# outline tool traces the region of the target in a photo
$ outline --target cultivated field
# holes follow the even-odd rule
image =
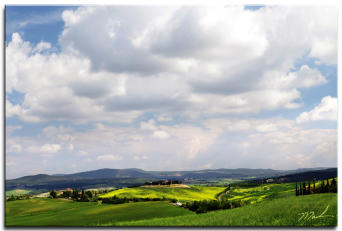
[[[115,196],[119,197],[134,198],[160,198],[175,199],[181,202],[187,201],[200,200],[215,200],[217,194],[223,191],[226,187],[214,187],[196,186],[192,186],[188,188],[170,187],[143,187],[127,188],[116,190],[100,196],[100,197],[105,198],[109,198]]]
[[[106,204],[99,202],[80,202],[64,199],[39,198],[10,201],[6,201],[5,207],[6,211],[5,226],[337,226],[337,193],[326,193],[295,196],[295,183],[282,183],[280,184],[265,184],[258,186],[249,187],[242,185],[235,185],[228,188],[223,187],[191,186],[187,188],[177,187],[138,187],[119,189],[99,196],[103,198],[111,198],[115,196],[119,198],[128,198],[132,199],[143,198],[175,199],[187,207],[179,207],[167,200],[161,201],[134,202],[129,200],[120,204]],[[227,202],[235,202],[240,205],[232,208],[216,210],[209,212],[198,214],[191,211],[186,205],[195,201],[212,201],[216,203]]]
[[[283,183],[281,184],[270,184],[252,187],[233,187],[223,195],[221,197],[222,201],[226,199],[230,201],[237,200],[241,200],[252,204],[258,202],[265,200],[277,198],[287,197],[295,195],[295,184],[293,183]]]

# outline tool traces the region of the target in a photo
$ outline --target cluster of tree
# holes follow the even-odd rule
[[[248,204],[249,203],[248,201],[238,200],[229,201],[227,200],[204,200],[202,201],[196,201],[188,202],[183,206],[186,208],[197,213],[203,213],[215,210],[226,209],[230,209],[240,207]]]
[[[30,199],[31,197],[31,195],[25,194],[27,195],[22,195],[16,196],[12,195],[5,200],[9,201],[22,200],[26,199]]]
[[[180,184],[183,182],[180,180],[174,180],[170,179],[168,180],[162,180],[149,182],[145,182],[145,185],[167,185],[176,184]]]
[[[121,198],[115,195],[116,196],[114,196],[110,198],[99,198],[99,200],[102,200],[102,203],[115,204],[119,204],[133,202],[137,202],[154,201],[164,201],[169,200],[172,202],[177,202],[177,200],[173,199],[168,199],[164,197],[162,198],[133,198],[121,197]]]
[[[50,191],[50,197],[53,198],[57,198],[57,192],[55,190],[51,190],[53,191]]]
[[[317,183],[316,181],[310,182],[304,182],[296,183],[296,196],[303,195],[313,194],[322,193],[337,193],[337,182],[335,178],[334,178],[331,180],[327,179],[319,181],[318,180],[318,184],[315,183]]]
[[[50,197],[53,198],[63,198],[74,199],[72,200],[83,202],[96,201],[98,200],[97,195],[97,191],[93,192],[89,190],[85,191],[86,190],[80,190],[82,191],[75,189],[71,190],[65,190],[59,195],[56,194],[58,193],[54,190],[50,191]]]
[[[133,184],[129,186],[125,187],[126,188],[134,188],[142,186],[141,182],[140,184],[138,183],[135,184]],[[119,190],[121,188],[120,186]],[[144,185],[145,185],[145,184],[144,183]]]
[[[98,189],[95,191],[93,192],[96,194],[103,194],[116,190],[115,188],[107,188],[103,189]],[[117,188],[120,189],[121,189],[121,187]]]
[[[81,195],[78,200],[79,201],[86,202],[93,201],[97,201],[98,198],[97,197],[95,193],[94,195],[92,191],[86,191],[82,190]]]
[[[124,197],[122,198],[116,197],[118,196],[114,196],[111,198],[104,198],[100,199],[102,200],[102,203],[114,204],[118,204],[127,203],[129,202],[129,198]]]

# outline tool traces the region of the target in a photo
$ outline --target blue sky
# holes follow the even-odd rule
[[[109,7],[45,6],[6,6],[6,178],[41,173],[67,173],[102,168],[127,168],[134,167],[150,170],[183,170],[209,168],[260,168],[291,169],[305,167],[335,166],[337,157],[336,145],[337,90],[337,10],[331,7],[241,6],[209,7],[153,7],[141,6],[133,7],[113,6]]]
[[[45,41],[50,43],[57,47],[58,45],[58,35],[63,31],[64,23],[61,17],[62,12],[67,9],[74,9],[78,7],[67,6],[69,7],[61,6],[23,6],[7,5],[6,8],[6,43],[11,40],[12,33],[19,32],[24,40],[29,41],[34,44],[38,43],[41,41]]]

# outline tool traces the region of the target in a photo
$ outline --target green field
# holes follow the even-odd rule
[[[187,201],[200,200],[212,200],[216,199],[216,195],[221,192],[226,188],[224,187],[214,187],[196,186],[192,186],[188,188],[156,187],[155,188],[149,187],[143,187],[127,188],[121,189],[104,194],[99,197],[106,198],[112,197],[114,196],[132,198],[162,198],[175,199],[181,202]]]
[[[247,201],[252,204],[258,202],[259,202],[270,199],[280,198],[287,197],[295,195],[295,184],[293,183],[283,183],[281,184],[270,184],[253,187],[232,187],[226,194],[222,195],[221,199],[234,200],[238,200]]]
[[[218,186],[227,187],[229,184],[238,182],[242,181],[238,179],[226,178],[221,178],[219,179],[215,179],[197,180],[192,180],[187,183],[187,185],[200,186]]]
[[[270,184],[253,187],[234,186],[218,199],[225,200],[248,202],[242,207],[197,214],[187,209],[178,207],[167,201],[132,202],[120,204],[102,204],[98,202],[78,202],[60,199],[39,198],[11,201],[7,201],[5,205],[6,216],[5,220],[6,226],[337,226],[337,193],[326,193],[301,196],[295,196],[295,184],[291,183],[282,184]],[[214,187],[192,186],[188,188],[166,187],[140,187],[119,189],[100,196],[106,198],[114,196],[132,198],[161,198],[176,199],[181,202],[199,200],[214,200],[219,193],[223,191],[226,187]]]
[[[31,190],[17,189],[14,190],[6,191],[6,197],[9,197],[13,195],[14,196],[19,196],[28,194],[32,191]]]
[[[115,205],[109,204],[98,204],[95,202],[76,202],[57,199],[35,198],[35,199],[11,201],[12,202],[6,202],[6,215],[5,222],[6,226],[98,226],[111,224],[114,225],[118,222],[127,221],[132,221],[144,219],[149,219],[163,217],[180,216],[193,213],[189,211],[175,206],[167,202],[150,202],[128,203]]]
[[[302,196],[293,196],[286,198],[281,198],[248,205],[243,207],[227,210],[214,211],[202,214],[195,214],[171,218],[161,218],[137,221],[129,222],[121,222],[115,225],[126,226],[337,226],[337,193],[326,193],[324,194],[317,194]],[[304,218],[304,213],[308,215]]]

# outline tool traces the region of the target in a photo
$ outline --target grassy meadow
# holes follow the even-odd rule
[[[36,198],[12,201],[6,201],[5,208],[6,215],[5,220],[6,226],[337,226],[337,193],[330,193],[314,194],[302,196],[295,196],[295,183],[283,183],[281,184],[270,184],[251,187],[245,187],[236,185],[231,187],[227,190],[223,187],[196,186],[184,187],[145,187],[123,188],[99,196],[103,198],[119,197],[134,198],[162,198],[175,199],[181,202],[201,201],[206,200],[211,201],[216,199],[227,201],[240,201],[245,202],[242,207],[220,210],[197,214],[185,208],[179,207],[168,201],[133,202],[118,204],[107,204],[99,202],[79,202],[63,199]]]
[[[239,208],[215,211],[202,214],[193,214],[184,216],[169,218],[159,218],[146,220],[127,222],[121,222],[115,225],[124,226],[337,226],[337,193],[327,193],[325,194],[317,194],[302,196],[293,196],[285,198],[281,198],[248,205]]]
[[[181,202],[197,200],[215,200],[218,193],[222,192],[226,187],[216,187],[196,186],[192,186],[188,188],[168,187],[144,187],[126,188],[113,191],[102,195],[99,197],[106,198],[115,196],[119,197],[134,198],[162,198],[175,199]]]
[[[180,216],[190,214],[193,212],[174,206],[167,202],[150,202],[128,203],[115,205],[107,204],[102,204],[94,202],[76,202],[67,200],[42,198],[33,198],[35,199],[21,200],[6,202],[6,215],[5,222],[6,226],[100,226],[109,224],[114,225],[118,222],[139,220],[144,219],[150,219],[163,217]]]

